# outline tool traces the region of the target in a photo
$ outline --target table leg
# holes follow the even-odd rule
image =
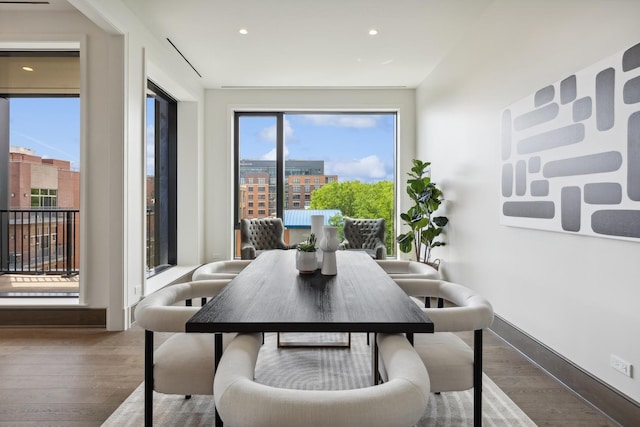
[[[223,348],[223,344],[222,333],[215,333],[214,350],[214,362],[215,372],[217,373],[219,363],[222,356]],[[223,427],[223,422],[219,415],[218,411],[216,406],[215,411],[215,427]]]
[[[372,339],[370,343],[370,347],[372,352],[371,356],[372,366],[372,384],[375,385],[379,384],[380,378],[378,368],[378,356],[377,337],[377,333],[372,333]]]
[[[406,337],[409,342],[411,345],[412,347],[414,344],[414,334],[412,333],[406,333]]]

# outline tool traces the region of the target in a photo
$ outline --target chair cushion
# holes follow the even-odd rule
[[[172,394],[196,395],[200,394],[207,395],[213,395],[214,363],[214,335],[202,333],[173,333],[154,353],[154,390],[161,393]],[[223,334],[223,348],[227,347],[236,334]]]
[[[474,359],[473,350],[459,337],[453,333],[441,332],[430,334],[422,333],[414,335],[414,347],[425,365],[429,375],[432,392],[463,391],[473,387],[473,367]]]

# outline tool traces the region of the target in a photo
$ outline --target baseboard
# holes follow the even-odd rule
[[[497,315],[490,329],[530,360],[614,421],[624,426],[636,425],[640,419],[640,403],[636,402],[580,368],[562,356]]]
[[[20,307],[12,308],[3,306],[0,310],[0,327],[87,327],[106,328],[106,309],[102,308],[97,309],[93,308],[77,307]]]

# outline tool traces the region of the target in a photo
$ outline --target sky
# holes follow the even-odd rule
[[[340,181],[359,180],[363,182],[376,182],[382,180],[394,180],[395,114],[303,114],[287,113],[285,117],[285,160],[325,160],[325,175],[338,175]],[[80,170],[80,98],[10,98],[10,145],[33,149],[37,156],[71,161],[72,170]],[[241,157],[245,159],[275,159],[275,117],[242,116],[240,127]],[[151,142],[148,146],[149,156],[153,157],[153,130],[148,128],[148,135]],[[152,164],[148,164],[148,172],[153,173]]]
[[[285,133],[285,166],[287,159],[296,160],[325,160],[325,175],[338,175],[340,182],[344,181],[359,180],[363,182],[376,182],[382,180],[394,180],[395,114],[296,114],[290,113],[285,115],[284,123]],[[275,160],[276,118],[271,117],[242,116],[240,123],[240,134],[241,158]]]
[[[45,158],[52,158],[70,161],[72,170],[79,170],[80,166],[80,99],[76,97],[61,97],[59,98],[10,98],[10,145],[15,146],[29,148],[35,151],[35,155]]]

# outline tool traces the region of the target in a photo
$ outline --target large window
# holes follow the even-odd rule
[[[153,83],[149,81],[146,106],[147,112],[146,206],[146,231],[147,237],[146,252],[147,270],[149,276],[161,271],[177,262],[177,155],[177,102]]]
[[[385,218],[387,222],[387,247],[389,256],[395,253],[395,227],[394,223],[396,123],[396,113],[235,112],[236,188],[235,195],[236,228],[241,218],[278,217],[283,218],[289,243],[296,243],[307,237],[310,229],[310,217],[306,225],[304,210],[309,209],[331,212],[331,222],[340,225],[342,216],[369,218]],[[267,209],[249,209],[248,200],[267,200]],[[253,187],[247,184],[269,182],[268,186]]]
[[[0,51],[0,273],[59,276],[40,287],[23,287],[17,282],[12,284],[11,289],[0,288],[0,296],[28,296],[34,292],[44,296],[77,296],[80,265],[80,86],[80,51],[72,47],[78,43],[62,43],[60,47],[47,50],[13,51]],[[30,280],[24,277],[19,282]]]

